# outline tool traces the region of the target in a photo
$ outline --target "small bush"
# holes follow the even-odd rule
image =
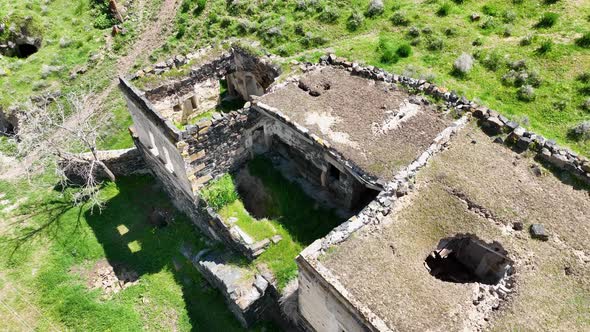
[[[492,5],[487,4],[482,7],[482,12],[487,15],[492,16],[498,16],[499,11],[498,8]]]
[[[485,55],[481,61],[482,65],[487,69],[491,71],[496,71],[500,68],[502,59],[502,56],[497,52],[493,51]]]
[[[332,7],[326,7],[320,15],[319,18],[321,22],[328,23],[333,23],[337,21],[340,16],[340,13],[336,8]]]
[[[211,182],[206,188],[201,191],[201,195],[205,200],[214,210],[218,211],[225,206],[232,203],[238,199],[238,195],[234,184],[232,179],[230,175],[226,174],[218,179]]]
[[[510,68],[514,70],[519,70],[526,69],[527,67],[526,60],[522,59],[520,60],[514,61],[509,63],[508,66]]]
[[[114,19],[111,18],[108,14],[102,13],[95,18],[93,25],[95,29],[107,29],[112,27],[115,23]]]
[[[382,14],[384,10],[384,5],[383,0],[371,0],[368,7],[366,14],[369,17],[377,16]]]
[[[451,5],[448,3],[443,3],[438,9],[436,12],[436,15],[441,17],[448,16],[448,13],[449,15],[451,9]]]
[[[394,42],[388,38],[384,36],[380,36],[377,50],[380,55],[380,62],[387,64],[391,64],[396,63],[399,59]]]
[[[396,54],[400,57],[405,58],[410,56],[412,52],[412,49],[410,45],[408,44],[403,44],[399,46],[396,52]]]
[[[520,46],[527,46],[532,44],[533,40],[534,37],[532,35],[528,35],[524,37],[519,41]]]
[[[474,60],[472,56],[466,53],[462,53],[456,60],[453,64],[453,74],[457,76],[466,76],[471,70],[472,69]]]
[[[581,74],[576,77],[576,80],[583,83],[590,83],[590,72],[586,72]]]
[[[451,37],[456,35],[456,29],[451,27],[449,27],[444,30],[444,33],[447,37]]]
[[[350,31],[355,31],[362,25],[364,20],[364,16],[361,13],[357,12],[353,12],[349,17],[347,21],[347,29]]]
[[[552,49],[553,45],[553,41],[549,39],[545,39],[541,44],[536,50],[535,52],[538,54],[543,55],[549,53]]]
[[[509,11],[505,11],[502,16],[502,19],[504,23],[512,23],[516,20],[517,16],[517,14],[513,11],[507,10]]]
[[[573,127],[568,131],[568,137],[573,140],[576,141],[586,141],[590,140],[590,121],[584,121]]]
[[[414,27],[410,27],[408,31],[408,36],[413,37],[419,37],[420,33],[420,31],[417,27],[413,26]]]
[[[549,28],[553,26],[554,26],[558,19],[559,15],[556,13],[550,12],[548,12],[543,14],[543,15],[540,19],[535,26],[537,28]]]
[[[484,20],[480,26],[481,29],[487,30],[496,28],[498,25],[498,23],[496,19],[492,17],[489,17],[485,20]]]
[[[483,45],[483,41],[482,38],[478,37],[472,42],[473,47],[474,46],[481,46]]]
[[[512,36],[512,27],[506,27],[503,33],[504,38],[505,37],[509,37]]]
[[[394,13],[391,18],[391,22],[396,26],[407,26],[410,22],[410,20],[406,17],[406,13],[402,11],[398,11]]]
[[[586,111],[590,111],[590,98],[588,99],[582,103],[581,108]]]
[[[590,32],[586,32],[585,34],[580,37],[581,38],[576,39],[575,44],[578,46],[585,48],[590,48]]]
[[[433,32],[431,28],[429,27],[425,27],[422,29],[422,33],[426,35],[431,35]]]
[[[442,38],[436,37],[432,37],[430,35],[428,39],[427,37],[426,45],[427,49],[433,51],[438,51],[442,50],[444,46],[444,42]]]
[[[517,91],[517,98],[522,101],[528,102],[533,101],[536,97],[535,92],[533,87],[529,85],[522,85]]]
[[[464,3],[466,1],[464,0],[453,0],[454,3],[458,5],[460,5]]]

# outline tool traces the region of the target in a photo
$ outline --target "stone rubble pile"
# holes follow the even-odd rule
[[[109,265],[109,266],[99,268],[94,279],[92,283],[92,288],[97,289],[102,289],[104,293],[109,294],[115,294],[128,287],[137,284],[139,276],[136,272],[127,270],[123,268],[119,273],[119,275],[116,274],[113,267]]]

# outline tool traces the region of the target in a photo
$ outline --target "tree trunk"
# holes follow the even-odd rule
[[[109,8],[113,16],[119,23],[123,23],[123,18],[120,11],[119,10],[116,0],[109,0]]]

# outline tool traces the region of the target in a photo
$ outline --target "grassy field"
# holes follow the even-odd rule
[[[273,168],[271,161],[263,157],[257,157],[248,163],[247,167],[250,174],[260,180],[264,187],[266,199],[261,205],[262,213],[266,218],[257,219],[250,214],[244,206],[243,199],[238,193],[235,183],[235,175],[226,174],[210,184],[203,191],[203,197],[221,215],[223,220],[227,222],[231,218],[236,218],[235,224],[257,241],[277,235],[281,235],[282,239],[278,244],[274,244],[253,262],[254,266],[265,264],[271,269],[277,278],[280,288],[284,287],[288,282],[297,276],[297,267],[294,260],[300,251],[315,240],[325,235],[344,220],[332,211],[318,206],[316,202],[306,195],[298,185],[284,178],[279,171]]]
[[[0,182],[0,192],[4,193],[3,200],[20,203],[18,208],[8,213],[2,211],[2,250],[0,256],[0,317],[3,328],[13,331],[38,330],[138,331],[142,330],[159,331],[163,330],[198,331],[235,331],[242,330],[218,293],[209,287],[199,274],[181,254],[179,250],[183,243],[198,251],[206,246],[205,240],[194,229],[185,217],[176,213],[172,224],[163,228],[156,228],[147,221],[152,208],[174,210],[162,190],[151,177],[120,178],[117,184],[107,183],[102,191],[105,204],[102,214],[90,212],[86,206],[71,206],[67,197],[52,189],[36,190],[27,184]],[[111,264],[120,264],[139,275],[138,283],[110,296],[104,296],[102,289],[90,289],[87,282],[93,275],[93,265],[105,261]]]
[[[367,13],[370,0],[315,0],[240,2],[184,0],[177,18],[177,30],[164,47],[154,53],[154,59],[172,53],[180,53],[231,37],[242,37],[258,40],[271,52],[287,57],[299,59],[311,59],[323,53],[316,50],[332,49],[339,55],[364,63],[379,66],[396,73],[428,79],[497,110],[527,127],[589,156],[590,142],[568,135],[572,127],[590,119],[590,103],[583,105],[590,97],[590,84],[583,74],[590,73],[590,53],[588,49],[590,28],[590,8],[582,1],[504,0],[482,1],[449,1],[437,0],[415,1],[384,1],[383,12],[371,15]],[[472,69],[465,75],[455,75],[453,64],[463,52],[475,58]]]

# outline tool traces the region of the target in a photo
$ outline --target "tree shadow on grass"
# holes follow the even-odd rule
[[[140,276],[158,273],[164,270],[172,272],[176,282],[182,289],[185,306],[193,331],[243,331],[238,322],[226,307],[221,294],[209,288],[198,272],[180,252],[182,246],[191,246],[193,253],[205,248],[205,241],[186,217],[176,212],[167,196],[152,177],[143,176],[118,179],[117,184],[118,193],[107,201],[101,214],[87,212],[84,216],[104,250],[108,261],[113,266],[121,266],[134,271]],[[150,221],[150,214],[155,210],[166,210],[175,211],[173,219],[167,226],[161,227],[154,226]]]

